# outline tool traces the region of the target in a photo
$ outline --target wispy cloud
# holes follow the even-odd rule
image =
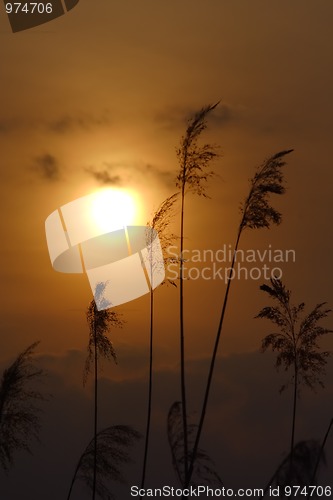
[[[47,152],[46,154],[36,157],[34,163],[33,170],[42,178],[48,181],[52,181],[52,182],[56,181],[60,179],[60,168],[59,163],[55,156]]]
[[[122,184],[122,180],[120,175],[119,174],[113,175],[111,173],[107,168],[105,168],[101,170],[97,170],[92,167],[88,167],[84,169],[86,173],[87,173],[95,179],[99,184],[106,185],[111,185],[118,186]]]
[[[82,130],[89,131],[96,127],[101,127],[109,125],[111,120],[108,111],[104,111],[99,115],[95,115],[87,113],[68,114],[56,118],[50,121],[46,124],[46,128],[50,131],[59,134],[64,134],[72,132],[76,130]]]
[[[230,106],[223,104],[219,104],[210,117],[212,123],[214,126],[214,124],[219,127],[223,127],[230,122],[235,118],[235,110]]]
[[[85,172],[96,180],[99,184],[119,186],[123,185],[134,180],[146,180],[148,178],[159,182],[169,187],[174,185],[175,173],[161,169],[155,165],[148,163],[129,163],[103,162],[102,167],[97,167],[91,166],[84,168]]]
[[[106,127],[110,125],[112,121],[108,110],[105,110],[98,113],[87,113],[78,111],[66,114],[59,114],[54,116],[50,119],[46,119],[42,117],[30,118],[23,114],[22,116],[19,115],[0,119],[0,134],[7,134],[18,131],[25,131],[23,132],[39,130],[50,133],[60,135],[81,131],[82,132],[90,132],[96,128]]]

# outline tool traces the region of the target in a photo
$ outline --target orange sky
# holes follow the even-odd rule
[[[306,287],[310,300],[329,299],[330,239],[322,228],[330,225],[330,185],[327,181],[332,118],[330,48],[329,5],[324,3],[321,10],[303,2],[276,6],[262,2],[260,7],[249,9],[244,2],[232,7],[211,1],[209,8],[193,3],[189,12],[185,2],[182,7],[147,5],[144,12],[104,4],[93,12],[89,2],[81,2],[79,6],[67,15],[47,25],[11,36],[5,16],[0,19],[3,38],[1,80],[2,94],[0,139],[2,155],[4,223],[12,228],[2,248],[7,262],[5,276],[8,298],[15,294],[14,277],[20,280],[22,293],[26,297],[21,309],[34,309],[36,297],[28,293],[33,279],[37,289],[51,286],[50,296],[38,296],[39,307],[60,317],[58,307],[50,306],[68,292],[78,308],[90,295],[72,297],[73,277],[56,276],[50,268],[45,250],[43,221],[55,208],[100,186],[90,172],[106,173],[123,187],[133,187],[144,201],[144,223],[161,201],[175,190],[173,182],[177,169],[175,150],[184,129],[184,119],[201,105],[221,99],[221,105],[210,127],[209,139],[219,144],[224,154],[214,167],[220,176],[209,189],[212,200],[190,199],[187,224],[191,246],[202,248],[232,243],[238,220],[238,207],[248,188],[247,181],[254,169],[266,156],[284,148],[295,147],[286,172],[288,192],[284,199],[275,201],[285,214],[283,226],[270,232],[259,232],[244,236],[244,244],[278,245],[284,248],[297,248],[297,264],[287,271],[290,287],[297,282],[299,293]],[[319,251],[322,269],[319,283],[315,262]],[[239,337],[230,350],[243,350]],[[302,4],[302,29],[298,24]],[[66,347],[71,347],[71,341],[66,334]],[[49,333],[45,338],[47,350],[50,337]],[[246,349],[256,347],[246,342]],[[173,37],[167,36],[172,28]]]
[[[257,166],[268,156],[283,149],[295,148],[286,165],[287,194],[272,202],[283,214],[283,224],[270,230],[244,232],[241,247],[295,249],[297,262],[283,265],[284,277],[297,302],[304,300],[309,308],[324,300],[333,305],[331,252],[332,182],[331,154],[333,105],[332,30],[333,4],[327,1],[290,0],[263,0],[155,2],[103,1],[82,0],[75,9],[51,23],[12,35],[3,8],[0,14],[0,120],[2,241],[1,246],[1,324],[0,359],[3,364],[34,340],[41,339],[40,350],[53,374],[60,377],[62,369],[77,389],[81,381],[75,370],[63,364],[76,352],[81,360],[86,344],[85,310],[92,294],[85,276],[54,273],[48,256],[44,232],[44,220],[56,208],[103,185],[97,175],[105,175],[117,185],[134,189],[142,200],[143,225],[164,198],[175,191],[174,179],[178,169],[175,151],[186,124],[186,118],[206,104],[221,101],[210,121],[205,139],[220,145],[223,155],[214,165],[218,176],[208,186],[209,199],[188,196],[185,232],[187,248],[216,249],[233,243],[239,220],[239,205],[247,193],[248,181]],[[240,281],[232,289],[221,354],[230,356],[253,356],[270,326],[253,318],[265,303],[257,281]],[[188,334],[188,357],[192,363],[202,363],[210,354],[224,286],[220,281],[186,282],[186,327]],[[115,332],[115,346],[125,358],[114,378],[132,383],[145,377],[148,330],[148,297],[143,297],[120,308],[128,323],[122,332]],[[178,364],[178,292],[171,286],[156,291],[158,342],[155,366],[175,374]],[[322,412],[328,417],[329,412],[323,398]],[[324,344],[332,349],[332,338]],[[176,219],[173,231],[179,231]],[[277,380],[271,365],[272,379]],[[332,396],[332,381],[328,390]]]

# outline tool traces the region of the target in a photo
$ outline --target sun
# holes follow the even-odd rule
[[[92,223],[99,229],[101,233],[107,233],[125,226],[136,225],[139,213],[139,204],[135,197],[130,191],[126,190],[109,188],[100,190],[93,194],[91,202],[91,215]]]

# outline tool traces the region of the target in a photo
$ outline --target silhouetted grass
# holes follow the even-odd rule
[[[151,266],[150,273],[151,278],[153,281],[155,262],[154,264],[153,245],[153,233],[150,229],[157,231],[163,253],[167,248],[175,242],[176,236],[168,230],[174,214],[174,206],[178,197],[178,193],[170,196],[163,201],[156,211],[151,221],[147,225],[147,246],[149,249],[149,261]],[[145,481],[148,453],[150,430],[153,380],[153,351],[154,329],[154,290],[152,281],[150,289],[150,322],[149,345],[149,373],[148,390],[147,417],[144,454],[141,484],[142,489],[144,487]],[[165,280],[175,286],[177,285],[171,280]],[[167,258],[165,256],[164,263]]]
[[[293,461],[294,465],[292,471],[290,468],[290,463],[291,457],[290,452],[288,455],[281,463],[267,484],[264,490],[264,496],[268,491],[270,486],[274,487],[279,486],[281,492],[280,497],[288,496],[283,494],[286,486],[298,486],[301,488],[310,486],[314,486],[318,483],[313,479],[313,472],[315,468],[315,465],[319,459],[325,464],[325,458],[320,449],[320,445],[317,441],[311,440],[298,442],[293,449]],[[303,498],[307,495],[303,493]]]
[[[293,374],[291,381],[293,385],[293,400],[292,423],[290,450],[290,474],[293,475],[293,452],[294,448],[297,399],[302,383],[311,389],[315,389],[316,385],[324,386],[321,377],[325,372],[324,368],[327,362],[327,357],[331,354],[327,351],[320,352],[318,342],[321,337],[333,331],[317,324],[329,314],[330,309],[324,308],[325,303],[320,303],[307,315],[302,320],[301,315],[304,310],[305,304],[292,305],[290,300],[291,294],[279,279],[273,278],[270,286],[264,284],[260,288],[268,294],[278,305],[264,307],[256,317],[268,319],[278,328],[278,332],[271,333],[262,340],[262,352],[270,348],[277,353],[276,368],[283,367],[286,371],[292,366]],[[280,393],[287,387],[282,385]]]
[[[31,453],[30,443],[32,439],[38,439],[40,427],[40,415],[41,409],[37,406],[37,402],[47,399],[45,395],[30,386],[39,381],[44,374],[43,370],[36,367],[33,361],[33,354],[40,342],[35,342],[25,349],[3,373],[0,388],[0,464],[6,473],[13,464],[14,453],[20,450],[24,450]]]
[[[213,171],[207,170],[211,162],[218,156],[216,146],[210,144],[198,145],[198,141],[202,133],[207,127],[207,116],[217,107],[218,103],[215,104],[204,107],[189,120],[186,132],[181,141],[177,154],[180,168],[176,183],[177,187],[180,189],[181,197],[180,232],[180,264],[179,269],[180,291],[180,349],[181,371],[181,393],[183,418],[184,446],[184,456],[185,478],[187,483],[188,469],[188,459],[186,394],[185,373],[185,349],[184,326],[184,303],[183,280],[183,254],[184,232],[185,200],[185,196],[186,192],[190,192],[207,197],[205,184],[213,174]]]
[[[132,462],[130,457],[129,450],[141,436],[136,430],[129,426],[121,425],[109,427],[100,431],[90,442],[82,454],[76,467],[71,483],[67,498],[69,500],[76,480],[82,480],[91,491],[95,491],[98,496],[103,499],[112,500],[115,498],[110,489],[108,483],[111,482],[126,483],[121,467],[126,464]],[[95,463],[95,456],[96,442],[97,444],[97,463]],[[95,468],[98,474],[95,476]]]
[[[84,384],[86,383],[87,377],[91,370],[92,363],[94,366],[94,453],[94,467],[92,497],[95,500],[97,479],[97,437],[98,415],[98,361],[101,357],[109,360],[113,359],[116,363],[116,354],[112,343],[106,334],[113,327],[122,327],[123,322],[120,318],[119,314],[108,309],[98,310],[95,301],[92,299],[87,310],[87,320],[89,327],[88,355],[86,361],[84,371]],[[105,285],[101,284],[99,286],[98,296],[102,299],[104,289]]]
[[[183,452],[184,448],[184,438],[182,422],[182,415],[181,402],[174,402],[168,413],[167,426],[168,439],[172,457],[173,466],[181,486],[185,483],[185,461]],[[191,483],[193,486],[204,485],[219,487],[224,485],[215,467],[215,464],[204,450],[198,449]],[[197,430],[197,425],[189,423],[187,428],[188,432],[189,453],[188,462],[190,462],[192,454],[191,451]]]
[[[264,227],[268,228],[273,224],[279,224],[281,221],[281,214],[269,204],[269,196],[272,194],[281,194],[285,193],[284,180],[282,169],[285,164],[284,157],[293,150],[286,150],[278,153],[269,158],[258,168],[250,182],[250,188],[249,193],[241,208],[241,219],[238,230],[231,267],[227,280],[227,284],[221,311],[220,318],[211,360],[204,398],[198,429],[188,475],[188,482],[190,481],[201,435],[205,418],[207,406],[220,339],[233,275],[236,256],[241,236],[245,229],[255,229]]]

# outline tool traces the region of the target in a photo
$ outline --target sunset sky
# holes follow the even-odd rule
[[[44,224],[49,214],[64,204],[104,187],[117,187],[134,192],[137,205],[136,224],[146,224],[162,201],[177,190],[175,180],[178,170],[176,151],[189,117],[203,106],[221,101],[210,117],[203,140],[220,145],[221,156],[214,164],[215,177],[206,185],[209,198],[186,196],[185,247],[192,250],[219,249],[233,245],[239,222],[239,207],[248,191],[250,177],[265,158],[279,151],[293,148],[285,168],[287,194],[272,198],[272,204],[284,215],[282,224],[269,230],[244,231],[240,248],[295,250],[296,260],[278,264],[295,303],[305,301],[308,311],[321,301],[333,307],[331,222],[333,212],[331,150],[333,122],[332,5],[328,0],[235,0],[122,2],[82,0],[71,12],[47,24],[13,35],[2,4],[0,14],[0,120],[2,241],[1,246],[1,315],[0,368],[5,369],[22,349],[39,339],[38,360],[48,374],[41,389],[54,396],[43,408],[41,443],[33,443],[33,455],[19,454],[8,477],[0,475],[3,500],[56,500],[66,497],[70,480],[80,454],[93,435],[92,386],[81,386],[88,336],[85,313],[92,296],[86,275],[59,274],[52,269],[46,244]],[[271,324],[254,318],[269,301],[259,288],[263,279],[233,282],[205,429],[201,445],[211,455],[226,486],[262,488],[288,451],[291,415],[291,388],[279,396],[279,388],[285,378],[274,370],[274,355],[259,353],[262,337],[271,332]],[[149,297],[145,296],[117,308],[127,324],[111,336],[120,364],[104,364],[101,381],[100,427],[127,423],[144,433],[148,375]],[[148,463],[147,486],[177,485],[165,432],[167,412],[173,402],[180,399],[178,289],[165,285],[156,291],[156,322],[152,443]],[[191,280],[185,282],[185,329],[189,412],[198,417],[225,286],[223,280]],[[304,389],[300,401],[296,439],[322,439],[332,416],[333,366],[329,359],[324,389],[315,394]],[[322,471],[319,484],[327,485],[333,475],[333,435],[327,442],[327,467]],[[137,463],[129,469],[129,484],[140,484],[143,439],[136,450]],[[170,229],[179,235],[179,206]],[[90,497],[78,485],[72,499]],[[333,350],[332,335],[320,347]],[[129,498],[129,487],[123,486],[119,498]],[[324,323],[332,328],[333,315]]]

